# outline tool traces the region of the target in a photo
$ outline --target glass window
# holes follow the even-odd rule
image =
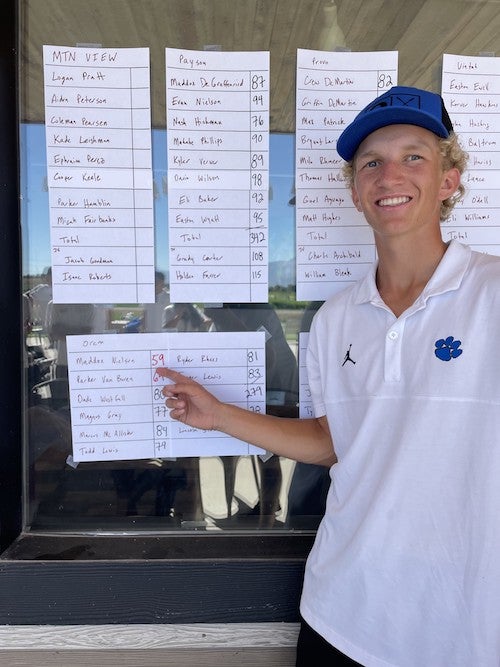
[[[92,6],[74,2],[24,2],[22,27],[21,172],[26,364],[26,528],[31,531],[74,530],[190,531],[315,529],[321,516],[328,480],[327,470],[314,466],[302,466],[277,456],[211,456],[73,463],[66,339],[71,334],[209,331],[266,331],[266,409],[270,414],[298,417],[298,331],[307,330],[315,304],[299,303],[295,300],[294,159],[293,63],[286,62],[286,30],[292,26],[309,36],[319,29],[329,3],[317,3],[314,25],[302,30],[300,3],[270,4],[206,2],[195,13],[182,1],[161,2],[96,3]],[[156,289],[156,303],[54,303],[52,296],[50,229],[44,113],[42,46],[47,45],[70,46],[92,44],[112,47],[150,47],[151,66],[152,136]],[[271,95],[269,214],[269,303],[171,303],[169,289],[167,210],[168,186],[165,110],[164,47],[229,50],[270,50],[286,68],[287,83],[279,94],[279,105]],[[248,30],[246,18],[254,23],[254,38],[241,41]],[[270,28],[281,37],[271,39]],[[262,20],[269,25],[256,30]],[[281,86],[273,74],[273,85]]]
[[[441,54],[495,55],[499,49],[498,1],[412,0],[393,2],[338,0],[270,0],[263,2],[248,0],[190,2],[179,0],[26,0],[20,2],[20,148],[23,308],[25,352],[25,524],[28,531],[279,531],[315,531],[322,514],[329,481],[328,471],[274,456],[215,456],[72,463],[66,335],[93,333],[139,333],[165,331],[266,331],[266,410],[273,415],[298,417],[298,333],[308,331],[312,317],[322,301],[298,302],[295,297],[295,70],[297,48],[331,51],[399,51],[399,83],[440,90]],[[52,298],[49,199],[45,142],[42,45],[150,48],[156,290],[156,303],[53,303]],[[241,51],[266,50],[271,54],[269,226],[269,303],[171,303],[169,293],[167,210],[168,195],[167,136],[165,117],[165,47],[201,50]]]
[[[120,529],[209,529],[290,529],[296,520],[303,527],[315,527],[324,496],[314,500],[310,510],[299,503],[300,488],[293,490],[299,479],[293,462],[275,457],[264,460],[258,456],[185,457],[174,460],[151,459],[70,464],[72,447],[65,337],[69,334],[100,333],[130,333],[167,331],[254,331],[266,328],[266,399],[268,413],[297,417],[298,413],[297,339],[311,311],[294,299],[294,135],[287,133],[272,133],[270,140],[270,303],[230,303],[214,306],[170,303],[168,286],[167,177],[166,129],[153,128],[154,203],[158,289],[156,304],[56,304],[52,302],[49,225],[49,196],[46,183],[45,127],[39,123],[23,123],[21,128],[23,192],[23,221],[25,233],[23,280],[29,311],[26,319],[27,387],[27,444],[29,463],[28,525],[34,530],[62,529],[95,526]],[[318,479],[326,481],[325,470],[317,468]]]

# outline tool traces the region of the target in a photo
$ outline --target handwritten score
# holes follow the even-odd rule
[[[149,49],[74,48],[44,45],[45,107],[48,186],[50,207],[51,249],[54,302],[66,303],[154,302],[154,234],[151,147]]]
[[[372,99],[397,83],[397,52],[325,52],[299,49],[297,55],[296,114],[296,290],[297,300],[324,300],[330,295],[363,276],[375,257],[375,249],[372,232],[362,216],[354,207],[340,171],[343,162],[336,152],[336,142],[341,132]]]
[[[232,52],[190,51],[166,48],[166,89],[168,164],[168,196],[170,291],[173,302],[268,302],[268,200],[269,178],[269,52]]]
[[[193,428],[171,419],[161,389],[170,381],[158,374],[156,368],[168,366],[201,383],[220,399],[255,412],[265,413],[265,341],[263,332],[241,332],[233,333],[215,332],[211,333],[110,334],[67,337],[70,400],[74,461],[89,461],[121,460],[199,456],[262,454],[263,450],[216,431],[206,431]]]
[[[451,119],[463,147],[469,154],[468,169],[461,179],[467,191],[462,201],[456,205],[449,219],[442,224],[442,234],[445,241],[457,239],[479,251],[500,256],[499,212],[500,206],[500,58],[460,56],[443,54],[442,95]]]
[[[309,337],[309,332],[299,332],[299,351],[298,355],[299,369],[299,418],[310,418],[314,417],[314,413],[308,379],[306,363],[306,356]]]

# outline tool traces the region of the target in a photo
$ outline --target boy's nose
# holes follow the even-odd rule
[[[388,161],[383,163],[380,167],[378,171],[378,177],[379,181],[384,182],[392,182],[400,180],[402,175],[401,167],[396,162],[392,161]]]

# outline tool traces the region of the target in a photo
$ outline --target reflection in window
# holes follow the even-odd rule
[[[270,289],[269,304],[191,304],[170,302],[168,279],[167,183],[166,174],[166,131],[153,130],[153,158],[156,265],[156,295],[154,304],[53,304],[51,292],[49,210],[46,178],[44,125],[24,124],[21,128],[21,166],[23,245],[23,274],[27,412],[26,428],[28,507],[26,524],[36,530],[70,529],[111,530],[224,530],[316,528],[322,512],[328,475],[321,467],[297,465],[280,457],[232,456],[74,463],[71,458],[72,445],[65,336],[70,334],[210,331],[264,331],[266,339],[266,410],[274,415],[298,416],[298,332],[309,328],[312,309],[295,302],[294,193],[294,135],[272,134],[270,144]]]

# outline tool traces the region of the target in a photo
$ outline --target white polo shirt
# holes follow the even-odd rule
[[[367,667],[500,667],[500,258],[474,252],[457,242],[452,242],[420,298],[397,319],[381,300],[375,285],[375,267],[363,280],[330,298],[317,313],[311,329],[308,356],[308,377],[316,415],[327,417],[339,462],[332,467],[326,513],[307,563],[301,607],[305,620],[339,650]]]

